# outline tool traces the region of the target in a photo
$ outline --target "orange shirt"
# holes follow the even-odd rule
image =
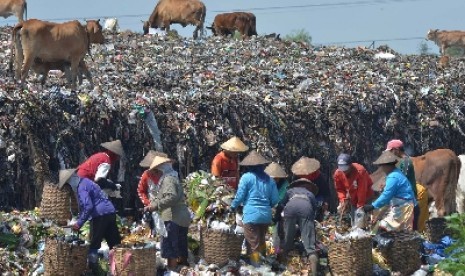
[[[347,177],[344,172],[338,169],[335,172],[333,176],[335,187],[339,198],[339,202],[343,202],[347,198],[347,194],[349,194],[352,205],[358,207],[356,208],[363,207],[366,203],[368,198],[370,198],[373,194],[372,187],[373,183],[368,173],[365,168],[361,165],[356,163],[352,163],[353,167],[351,174]]]
[[[147,169],[142,175],[137,188],[138,195],[144,206],[149,206],[151,202],[150,197],[152,197],[156,187],[150,187],[158,184],[161,176],[158,174],[151,172]]]
[[[212,162],[211,169],[211,173],[215,176],[224,178],[229,185],[235,189],[237,189],[239,177],[238,163],[238,159],[231,159],[227,157],[224,151],[219,152],[214,158]]]

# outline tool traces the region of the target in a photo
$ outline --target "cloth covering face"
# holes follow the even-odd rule
[[[272,215],[271,208],[275,206],[278,202],[278,190],[275,181],[265,173],[263,167],[255,168],[250,166],[250,171],[243,175],[240,180],[238,189],[230,208],[235,209],[242,204],[244,205],[243,212],[243,220],[244,224],[270,224],[272,220]]]
[[[237,158],[232,159],[227,156],[224,151],[222,151],[216,155],[212,161],[211,170],[212,175],[217,177],[221,177],[225,179],[228,185],[235,189],[237,189],[239,177],[239,167]]]
[[[368,199],[373,196],[374,192],[373,193],[372,187],[373,183],[368,173],[365,168],[361,165],[357,163],[352,163],[353,169],[350,175],[348,176],[342,171],[338,169],[334,172],[333,178],[338,197],[340,203],[345,201],[348,195],[350,196],[350,200],[352,205],[358,208],[362,207],[366,204]]]

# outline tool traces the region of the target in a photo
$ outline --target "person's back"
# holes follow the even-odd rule
[[[284,207],[284,217],[307,218],[314,220],[315,218],[315,212],[316,200],[314,195],[304,187],[291,187],[287,193],[287,197],[289,200]]]
[[[86,220],[91,218],[108,214],[116,213],[115,207],[113,205],[106,195],[99,186],[90,180],[82,177],[78,186],[78,195],[80,211],[79,221],[83,224]]]

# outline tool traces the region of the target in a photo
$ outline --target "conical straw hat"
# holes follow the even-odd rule
[[[267,173],[270,177],[277,178],[286,178],[287,176],[286,172],[284,170],[278,163],[274,162],[270,163],[265,169],[265,173]]]
[[[60,170],[59,173],[59,181],[58,185],[60,189],[62,188],[65,183],[67,183],[67,182],[77,169],[76,168],[74,169],[70,169]]]
[[[395,154],[390,151],[384,151],[378,158],[377,160],[373,162],[373,164],[378,165],[389,164],[393,164],[397,163],[398,159],[398,158]]]
[[[172,162],[172,160],[166,157],[160,156],[155,156],[150,166],[150,170],[154,169],[160,165],[168,162]]]
[[[320,162],[316,159],[303,156],[297,161],[293,164],[291,170],[294,175],[308,175],[316,171],[320,168]]]
[[[248,150],[250,148],[242,142],[238,137],[234,136],[227,141],[222,144],[221,143],[221,148],[228,151],[235,152],[244,152]]]
[[[107,149],[120,156],[122,156],[124,155],[124,151],[120,140],[114,140],[116,141],[109,142],[105,142],[101,144],[101,146]]]
[[[142,167],[149,168],[153,160],[156,156],[166,157],[168,156],[164,153],[152,150],[150,150],[146,155],[142,161],[138,164]]]
[[[252,150],[239,164],[239,165],[244,166],[251,166],[262,165],[270,163],[270,161],[269,161],[261,155],[255,150]]]

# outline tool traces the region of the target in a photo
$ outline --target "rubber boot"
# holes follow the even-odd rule
[[[308,256],[309,269],[311,270],[311,274],[309,275],[315,276],[317,275],[318,269],[318,261],[319,263],[318,256],[316,254],[312,254]]]
[[[99,264],[98,259],[99,261],[98,250],[96,249],[90,249],[88,255],[88,268],[91,272],[94,275],[98,275],[99,269]]]

